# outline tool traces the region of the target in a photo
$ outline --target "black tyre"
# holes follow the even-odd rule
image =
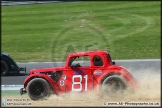
[[[126,85],[125,81],[121,76],[117,75],[113,75],[111,76],[110,76],[104,79],[104,80],[102,84],[101,88],[104,94],[108,95],[109,96],[116,96],[121,95],[126,88],[127,85]]]
[[[1,76],[4,76],[8,74],[9,72],[9,67],[8,63],[2,60],[1,61]]]
[[[45,79],[41,78],[35,78],[33,79],[28,83],[27,88],[27,92],[29,97],[33,100],[41,100],[49,97],[51,93],[51,89],[49,84]]]

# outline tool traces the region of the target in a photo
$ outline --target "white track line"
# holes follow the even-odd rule
[[[1,85],[1,89],[2,91],[7,90],[20,90],[20,88],[23,88],[23,85]]]

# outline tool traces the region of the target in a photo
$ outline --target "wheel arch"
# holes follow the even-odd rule
[[[124,72],[118,71],[109,71],[111,72],[106,72],[99,80],[99,84],[101,85],[103,83],[104,79],[105,79],[110,76],[114,75],[118,75],[122,77],[123,77],[123,78],[127,84],[134,88],[138,87],[138,83],[129,72],[125,71]]]
[[[108,73],[102,77],[100,81],[100,86],[106,78],[113,75],[122,75],[116,72],[110,72]]]
[[[57,92],[56,87],[54,82],[51,81],[53,80],[48,77],[43,75],[37,76],[39,75],[33,75],[29,77],[24,81],[24,89],[25,87],[27,91],[27,86],[30,81],[35,78],[41,78],[47,81],[48,82],[50,87],[53,92],[57,94]]]
[[[5,57],[2,57],[1,61],[2,61],[6,62],[9,67],[9,71],[18,71],[19,67],[13,59],[7,56],[3,56]]]
[[[11,66],[10,62],[6,59],[2,59],[0,60],[6,62],[9,68],[9,70],[11,70]]]

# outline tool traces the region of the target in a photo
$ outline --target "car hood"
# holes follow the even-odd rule
[[[56,67],[52,68],[42,68],[34,69],[30,70],[30,73],[41,72],[50,72],[61,71],[65,68],[63,67]]]

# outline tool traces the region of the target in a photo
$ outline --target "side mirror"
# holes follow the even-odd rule
[[[112,61],[112,64],[115,65],[115,61]]]

